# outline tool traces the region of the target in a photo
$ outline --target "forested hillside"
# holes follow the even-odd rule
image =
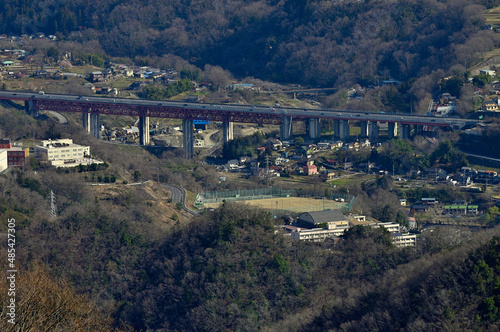
[[[293,241],[274,227],[277,222],[268,212],[238,203],[226,203],[219,209],[195,218],[188,218],[168,199],[162,186],[151,181],[145,186],[127,186],[124,180],[156,178],[165,183],[180,183],[193,190],[213,187],[214,175],[207,165],[194,160],[188,161],[169,153],[156,157],[139,148],[111,145],[94,139],[74,124],[60,125],[30,118],[21,112],[4,110],[0,115],[0,123],[14,124],[4,130],[12,137],[31,139],[32,135],[72,137],[79,142],[90,144],[93,155],[104,156],[109,167],[94,171],[43,169],[35,160],[23,168],[0,175],[0,219],[16,219],[16,263],[20,271],[33,276],[33,283],[42,278],[51,291],[79,304],[72,312],[68,306],[61,306],[61,326],[93,326],[81,310],[89,310],[97,327],[106,330],[130,326],[136,330],[197,331],[248,330],[288,331],[363,330],[490,330],[497,325],[500,307],[498,285],[498,229],[492,228],[482,231],[465,228],[444,227],[422,233],[416,247],[398,248],[392,245],[390,234],[382,229],[352,227],[340,242],[308,243]],[[385,176],[350,189],[356,196],[355,211],[380,218],[399,218],[399,202],[392,190],[393,185]],[[58,308],[57,295],[31,310],[35,318],[50,320],[45,309]],[[51,190],[56,196],[58,218],[49,218],[47,197]],[[406,197],[426,195],[443,199],[448,193],[444,191],[424,191],[418,192],[408,191]],[[117,177],[117,183],[104,186],[91,186],[99,177]],[[30,293],[20,292],[17,299],[20,303],[29,298]],[[404,144],[396,142],[394,148],[406,149]],[[29,285],[29,280],[23,280],[19,288]],[[67,280],[57,287],[53,280]],[[89,298],[97,304],[98,309],[88,303]],[[67,284],[74,288],[74,292],[67,291]],[[89,297],[75,297],[74,293]],[[5,232],[5,222],[0,231]]]
[[[184,1],[108,0],[90,2],[71,0],[66,2],[30,0],[8,0],[0,2],[0,31],[15,34],[41,32],[81,41],[98,39],[104,50],[112,56],[161,56],[173,53],[201,67],[205,64],[219,65],[239,76],[253,76],[276,81],[302,83],[323,86],[342,86],[354,83],[376,84],[378,80],[391,78],[406,81],[427,75],[439,68],[445,71],[456,65],[466,68],[474,63],[482,53],[498,45],[498,37],[491,31],[481,30],[485,23],[482,16],[485,9],[499,4],[497,0],[474,0],[334,1],[329,2],[314,0],[259,1],[241,0],[217,1],[209,2],[197,0]],[[418,84],[413,87],[416,98],[421,88]]]

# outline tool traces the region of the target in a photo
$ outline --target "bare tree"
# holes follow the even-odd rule
[[[212,83],[214,88],[218,90],[226,87],[232,78],[232,76],[230,72],[218,66],[212,66],[207,64],[204,68],[204,74],[205,80]]]

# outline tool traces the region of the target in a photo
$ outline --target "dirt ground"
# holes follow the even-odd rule
[[[133,202],[135,206],[143,211],[163,228],[168,229],[178,221],[182,224],[188,222],[192,217],[183,210],[178,210],[175,204],[170,202],[171,194],[168,190],[152,181],[135,186],[120,184],[100,185],[91,187],[96,196],[103,205],[109,205],[109,209],[117,209],[121,211],[130,211],[128,205]],[[178,216],[178,220],[175,220],[174,214]]]
[[[346,204],[324,199],[320,199],[297,197],[281,197],[275,198],[253,200],[243,200],[239,202],[250,205],[260,207],[263,209],[271,211],[282,211],[285,213],[298,213],[316,211],[320,211],[332,209],[340,209]],[[209,203],[204,206],[207,208],[216,208],[222,203]]]

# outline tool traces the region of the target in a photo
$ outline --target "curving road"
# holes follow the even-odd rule
[[[172,202],[176,204],[179,203],[183,202],[183,193],[179,188],[169,185],[165,184],[161,184],[161,185],[172,193]]]
[[[200,215],[200,214],[190,209],[186,206],[186,193],[184,189],[180,189],[174,186],[166,184],[161,184],[161,185],[172,193],[172,202],[176,204],[178,203],[182,203],[183,205],[183,209],[188,213],[194,216],[196,216]]]

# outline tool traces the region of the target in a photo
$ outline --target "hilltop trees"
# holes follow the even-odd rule
[[[154,85],[147,85],[143,87],[142,92],[144,98],[151,99],[160,100],[164,99],[168,99],[174,96],[183,92],[190,91],[193,89],[194,85],[190,80],[186,79],[182,79],[174,83],[169,84],[165,87],[158,86]]]
[[[498,0],[424,1],[408,0],[388,6],[384,2],[320,1],[291,1],[277,2],[255,1],[230,1],[222,5],[218,2],[208,4],[199,0],[180,1],[176,0],[166,3],[150,3],[143,1],[126,1],[117,6],[103,0],[89,4],[72,0],[51,10],[37,11],[38,1],[20,5],[7,2],[2,5],[0,27],[3,32],[17,34],[37,32],[64,35],[68,41],[85,42],[82,50],[75,48],[70,52],[94,65],[102,64],[103,56],[101,48],[111,56],[120,56],[135,59],[159,59],[181,57],[185,62],[184,67],[195,65],[205,69],[216,87],[223,85],[230,76],[228,70],[238,77],[253,76],[281,82],[297,82],[316,86],[345,88],[355,83],[378,86],[381,80],[392,78],[418,85],[410,91],[418,110],[424,110],[427,103],[424,99],[434,92],[438,81],[433,78],[441,67],[444,71],[457,65],[470,67],[481,55],[499,44],[499,37],[491,31],[480,30],[484,26],[483,10],[498,4]],[[37,46],[46,57],[48,50],[40,39],[26,42]],[[457,92],[459,81],[454,79],[445,84],[445,90]],[[343,95],[339,95],[328,102],[333,108],[344,103]],[[399,91],[403,96],[402,100],[406,105],[411,96]],[[432,77],[433,84],[419,84],[429,76]],[[51,50],[49,57],[58,56]]]
[[[4,312],[0,325],[1,331],[36,331],[42,328],[50,330],[81,331],[119,331],[113,327],[114,322],[110,315],[100,309],[86,296],[76,294],[74,290],[67,282],[61,279],[51,277],[47,271],[40,265],[35,265],[27,271],[20,271],[16,276],[16,293],[15,297],[16,303],[16,315],[15,324],[9,324]],[[9,280],[3,277],[0,282],[0,300],[5,306],[10,303],[9,292]],[[8,269],[3,265],[4,270]]]
[[[455,170],[464,166],[468,166],[468,162],[464,153],[456,149],[448,139],[444,141],[440,142],[436,150],[432,153],[430,157],[431,163],[435,165],[439,165],[444,167],[448,170]]]

